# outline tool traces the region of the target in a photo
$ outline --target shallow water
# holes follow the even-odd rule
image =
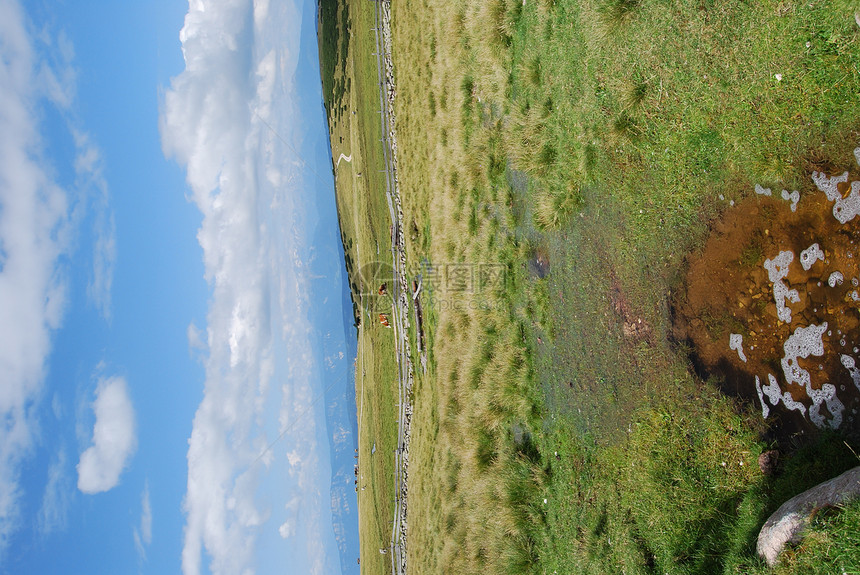
[[[860,378],[849,367],[860,354],[860,217],[843,224],[834,214],[834,201],[818,190],[806,192],[799,203],[758,195],[729,208],[714,228],[703,250],[691,257],[684,290],[676,299],[676,338],[691,341],[698,367],[704,376],[716,376],[724,391],[755,402],[765,418],[772,418],[783,434],[827,428],[851,431],[858,429],[857,413],[860,406]],[[849,194],[850,181],[838,184],[840,194]]]

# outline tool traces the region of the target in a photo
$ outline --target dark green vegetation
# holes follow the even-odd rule
[[[349,43],[349,14],[347,4],[336,0],[319,0],[319,45],[324,104],[328,113],[331,114],[333,103],[343,103],[345,94],[349,87],[349,79],[346,72]]]
[[[754,540],[767,515],[792,495],[857,463],[843,436],[780,436],[778,419],[762,422],[758,407],[720,394],[720,373],[705,382],[694,372],[686,343],[672,341],[672,296],[683,292],[684,258],[702,245],[711,224],[733,201],[752,195],[755,184],[813,194],[812,170],[854,170],[852,151],[860,142],[860,33],[852,6],[830,2],[651,1],[495,0],[471,3],[401,0],[392,6],[399,166],[410,265],[425,276],[424,305],[429,353],[427,373],[416,381],[409,491],[409,570],[418,573],[770,573],[755,556]],[[856,570],[857,506],[845,512],[822,515],[815,532],[775,573]],[[339,202],[378,203],[379,187],[351,188],[338,179]],[[368,118],[378,102],[377,93],[357,87],[342,96]],[[784,454],[771,477],[759,470],[758,455],[775,446]],[[374,39],[364,20],[353,25],[350,46]],[[475,272],[469,290],[448,281],[458,268]],[[376,63],[356,50],[353,81]],[[504,269],[503,281],[481,283],[481,269]],[[363,135],[359,153],[373,154],[374,139]],[[389,224],[380,216],[370,226],[383,238]],[[355,240],[367,261],[373,242]],[[438,282],[430,283],[426,263],[434,263]],[[742,260],[759,259],[753,244]],[[344,235],[365,234],[359,226]]]

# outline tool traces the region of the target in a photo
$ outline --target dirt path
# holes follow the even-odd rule
[[[352,161],[352,155],[351,153],[348,157],[342,153],[341,153],[338,158],[336,164],[336,168],[339,167],[340,161],[343,160],[347,162],[347,163],[351,163]]]

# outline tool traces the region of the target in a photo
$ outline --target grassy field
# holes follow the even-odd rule
[[[762,422],[757,407],[720,393],[719,374],[705,382],[695,375],[686,345],[672,340],[671,300],[682,294],[685,259],[702,245],[712,222],[759,184],[814,193],[811,171],[852,169],[852,151],[860,142],[860,32],[849,2],[809,2],[493,0],[473,4],[401,0],[392,5],[400,183],[410,264],[423,275],[429,362],[415,389],[409,500],[409,569],[416,573],[768,573],[754,553],[755,536],[767,515],[789,497],[856,464],[853,439],[837,434],[785,437]],[[338,171],[338,199],[347,253],[352,262],[371,262],[387,231],[381,184],[368,179],[379,159],[376,80],[369,3],[344,1],[350,32],[346,83],[331,116],[333,154],[360,154]],[[815,533],[776,572],[857,571],[857,505],[821,520]],[[375,409],[393,416],[372,433],[394,435],[390,332],[362,327],[362,350],[380,366],[372,382]],[[374,500],[362,499],[362,537],[374,507],[377,524],[384,517],[390,470],[379,464]],[[759,453],[779,447],[784,461],[774,476],[766,476],[756,464]],[[363,563],[376,560],[376,543],[363,542]],[[383,573],[388,566],[368,564],[366,573]],[[370,433],[362,422],[362,451]]]
[[[390,262],[389,216],[385,198],[378,102],[377,78],[373,36],[367,32],[373,25],[373,3],[326,2],[321,7],[321,35],[320,48],[325,102],[328,113],[337,190],[337,204],[348,272],[354,297],[356,321],[358,325],[358,352],[356,360],[356,395],[359,412],[359,474],[358,491],[362,572],[383,573],[390,571],[390,559],[377,551],[389,546],[394,513],[393,452],[396,447],[397,389],[397,370],[392,330],[385,328],[378,319],[379,313],[390,313],[392,303],[389,296],[379,296],[377,291],[386,274],[375,262]],[[351,34],[352,29],[364,30],[365,34]]]

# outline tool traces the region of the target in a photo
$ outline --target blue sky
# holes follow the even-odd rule
[[[296,0],[68,2],[0,0],[0,410],[6,425],[0,437],[0,573],[341,573],[339,549],[355,554],[354,493],[331,479],[351,464],[354,406],[350,394],[354,334],[343,326],[349,315],[316,58],[315,3]],[[348,521],[348,540],[336,541],[331,521]]]

